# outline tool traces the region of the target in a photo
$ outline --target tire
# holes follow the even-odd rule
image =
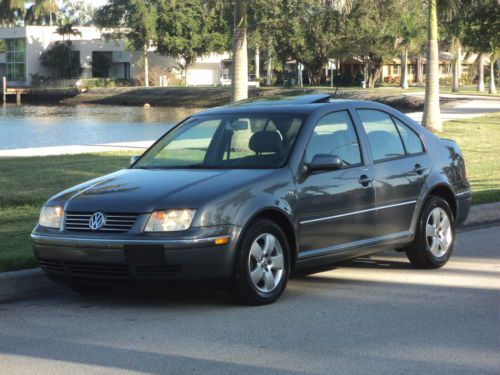
[[[290,272],[290,249],[288,241],[282,230],[275,222],[265,219],[258,219],[251,223],[242,237],[236,261],[234,274],[230,289],[231,293],[239,302],[250,305],[263,305],[272,303],[278,299],[286,288]]]
[[[430,269],[439,268],[445,265],[449,259],[452,253],[455,239],[455,224],[453,215],[450,207],[446,200],[437,196],[430,196],[423,207],[417,228],[414,241],[408,246],[404,248],[408,258],[413,266],[422,269]]]

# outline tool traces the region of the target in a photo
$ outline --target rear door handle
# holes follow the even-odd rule
[[[425,170],[426,169],[419,164],[416,164],[414,168],[414,172],[418,174],[419,175],[423,174],[423,173]]]
[[[358,181],[363,187],[366,187],[374,180],[371,178],[366,175],[361,175]]]

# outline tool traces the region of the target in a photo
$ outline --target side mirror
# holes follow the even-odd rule
[[[343,167],[343,163],[341,158],[335,155],[318,154],[313,157],[311,163],[307,167],[307,171],[322,171],[337,170]]]
[[[131,157],[130,161],[130,165],[133,165],[140,157],[139,155],[135,155]]]

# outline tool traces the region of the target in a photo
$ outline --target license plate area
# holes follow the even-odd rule
[[[162,245],[126,245],[124,248],[124,256],[127,264],[135,266],[162,266],[166,265],[165,253]]]

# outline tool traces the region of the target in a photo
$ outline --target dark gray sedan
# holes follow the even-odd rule
[[[464,222],[470,207],[471,195],[463,157],[455,142],[438,138],[398,111],[374,102],[331,100],[326,95],[312,95],[284,101],[250,103],[208,110],[189,117],[164,135],[140,157],[134,158],[130,167],[71,188],[51,198],[42,209],[39,223],[31,234],[40,267],[53,279],[65,282],[78,292],[89,292],[94,288],[148,281],[219,279],[226,280],[233,294],[248,305],[272,303],[282,294],[292,271],[325,265],[390,249],[405,251],[411,263],[420,268],[436,268],[444,265],[452,253],[456,226]]]

